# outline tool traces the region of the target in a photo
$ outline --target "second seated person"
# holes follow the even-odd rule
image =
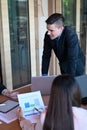
[[[68,74],[66,76],[66,74],[64,75],[60,75],[55,78],[52,84],[50,98],[48,106],[47,111],[45,111],[41,112],[40,118],[37,123],[38,124],[32,124],[30,121],[23,118],[21,112],[22,114],[20,107],[17,112],[17,113],[22,130],[87,130],[87,110],[81,107],[81,93],[80,88],[75,78],[72,76]]]
[[[70,74],[74,76],[78,76],[84,74],[85,68],[85,57],[80,46],[78,37],[76,33],[75,29],[74,29],[70,26],[65,26],[64,23],[64,16],[62,14],[58,13],[55,13],[48,17],[47,21],[46,19],[47,31],[44,38],[44,45],[42,59],[42,75],[48,75],[48,71],[49,67],[50,59],[52,51],[53,50],[55,54],[58,59],[60,68],[61,74]]]
[[[0,94],[1,94],[8,97],[13,99],[17,99],[17,96],[18,92],[12,92],[7,89],[6,86],[4,86],[1,82],[0,85]]]

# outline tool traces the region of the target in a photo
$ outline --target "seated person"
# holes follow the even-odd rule
[[[0,83],[0,94],[4,95],[5,96],[9,97],[13,99],[16,99],[17,97],[18,92],[10,92],[4,85]]]
[[[40,119],[39,118],[37,124],[33,124],[28,120],[22,117],[22,112],[20,108],[18,109],[17,113],[22,130],[87,130],[87,110],[81,107],[81,93],[80,88],[77,82],[73,76],[69,75],[58,75],[54,80],[52,84],[50,98],[48,106],[47,111],[41,112]]]

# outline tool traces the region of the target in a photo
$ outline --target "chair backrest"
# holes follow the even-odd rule
[[[81,76],[75,77],[77,81],[78,82],[81,89],[82,94],[82,98],[87,97],[87,75],[83,75]]]

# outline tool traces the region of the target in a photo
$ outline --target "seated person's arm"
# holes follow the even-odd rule
[[[42,128],[44,121],[46,112],[44,111],[45,112],[41,112],[40,119],[39,118],[36,124],[35,123],[33,124],[28,120],[23,117],[22,114],[21,108],[18,108],[17,113],[17,114],[21,128],[23,129],[21,130],[42,130]]]
[[[18,92],[11,92],[7,89],[5,89],[2,91],[2,95],[6,96],[13,99],[16,99],[17,97]]]
[[[18,92],[10,92],[4,85],[0,83],[0,93],[5,96],[9,97],[13,99],[16,99],[17,97]]]

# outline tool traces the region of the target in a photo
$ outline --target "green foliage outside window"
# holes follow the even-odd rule
[[[76,0],[62,0],[62,11],[65,18],[65,24],[67,25],[71,25],[75,27],[76,23]]]

